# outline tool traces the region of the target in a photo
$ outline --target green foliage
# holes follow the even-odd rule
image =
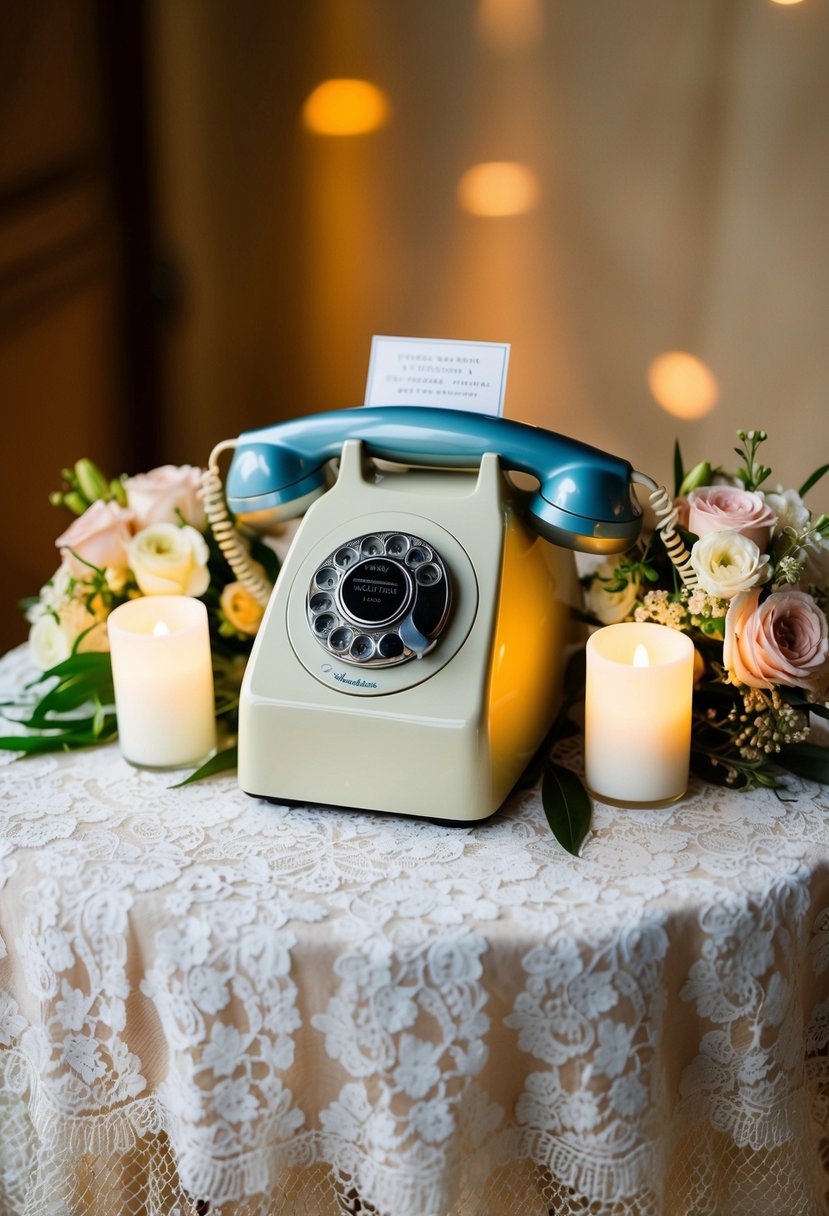
[[[565,850],[574,856],[578,856],[590,827],[591,817],[591,804],[590,799],[581,781],[572,771],[550,760],[545,769],[541,792],[543,808],[552,833]]]
[[[169,788],[180,788],[220,773],[236,770],[238,761],[238,749],[235,743],[218,752],[185,779]]]
[[[802,499],[808,492],[829,470],[829,464],[824,464],[811,475],[803,484],[800,488],[799,494]]]
[[[747,491],[756,491],[771,473],[771,468],[756,461],[756,454],[759,447],[767,438],[767,432],[760,430],[745,431],[741,430],[736,433],[743,446],[733,450],[743,461],[743,465],[736,470],[736,475]]]
[[[19,698],[0,706],[3,717],[24,726],[28,734],[0,737],[0,748],[28,754],[70,750],[103,744],[115,738],[117,733],[110,655],[96,653],[76,654],[29,682]]]

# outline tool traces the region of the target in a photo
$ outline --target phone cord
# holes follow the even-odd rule
[[[632,482],[646,486],[651,492],[648,498],[657,517],[656,528],[659,532],[668,555],[686,587],[692,590],[698,585],[698,578],[690,559],[690,555],[676,528],[678,510],[668,495],[667,490],[642,473],[634,472],[632,476]]]
[[[202,473],[201,483],[204,509],[214,537],[218,546],[239,582],[260,605],[267,606],[273,587],[269,580],[261,573],[257,564],[252,561],[247,546],[230,517],[226,504],[217,458],[225,451],[236,448],[236,440],[226,440],[218,444],[211,452],[207,468]]]

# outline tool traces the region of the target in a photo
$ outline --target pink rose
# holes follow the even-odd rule
[[[90,567],[126,571],[128,563],[125,547],[132,535],[133,512],[113,501],[97,500],[88,507],[55,542],[61,553],[62,558],[74,576],[80,578],[88,578],[92,572]]]
[[[201,531],[205,525],[205,516],[200,496],[201,471],[197,468],[187,465],[180,466],[166,465],[128,479],[125,483],[128,505],[135,514],[138,530],[159,523],[180,524],[179,511],[185,523]]]
[[[809,594],[795,589],[773,592],[760,604],[760,589],[738,593],[732,599],[726,616],[723,658],[726,668],[743,684],[757,688],[779,685],[802,688],[821,695],[829,679],[829,642],[826,617]]]
[[[688,524],[689,531],[700,537],[711,533],[728,529],[738,531],[756,543],[761,552],[767,552],[772,529],[776,521],[776,516],[760,493],[729,486],[707,486],[693,490],[688,496],[689,511]]]

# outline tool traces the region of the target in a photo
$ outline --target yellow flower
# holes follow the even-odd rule
[[[220,597],[220,607],[225,617],[234,630],[246,636],[255,636],[262,619],[264,609],[239,582],[233,582],[226,585]]]

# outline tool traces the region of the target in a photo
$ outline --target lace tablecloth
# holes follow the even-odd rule
[[[170,775],[134,770],[112,747],[4,764],[0,816],[0,1213],[247,1216],[254,1213],[504,1216],[715,1216],[791,1216],[826,1212],[826,1142],[829,1129],[829,791],[797,781],[784,799],[767,790],[746,796],[699,786],[672,810],[624,811],[596,806],[593,831],[578,861],[563,852],[547,829],[537,790],[514,796],[490,822],[467,829],[312,807],[290,809],[246,797],[229,776],[174,791]],[[20,679],[21,651],[0,664],[0,689]]]

